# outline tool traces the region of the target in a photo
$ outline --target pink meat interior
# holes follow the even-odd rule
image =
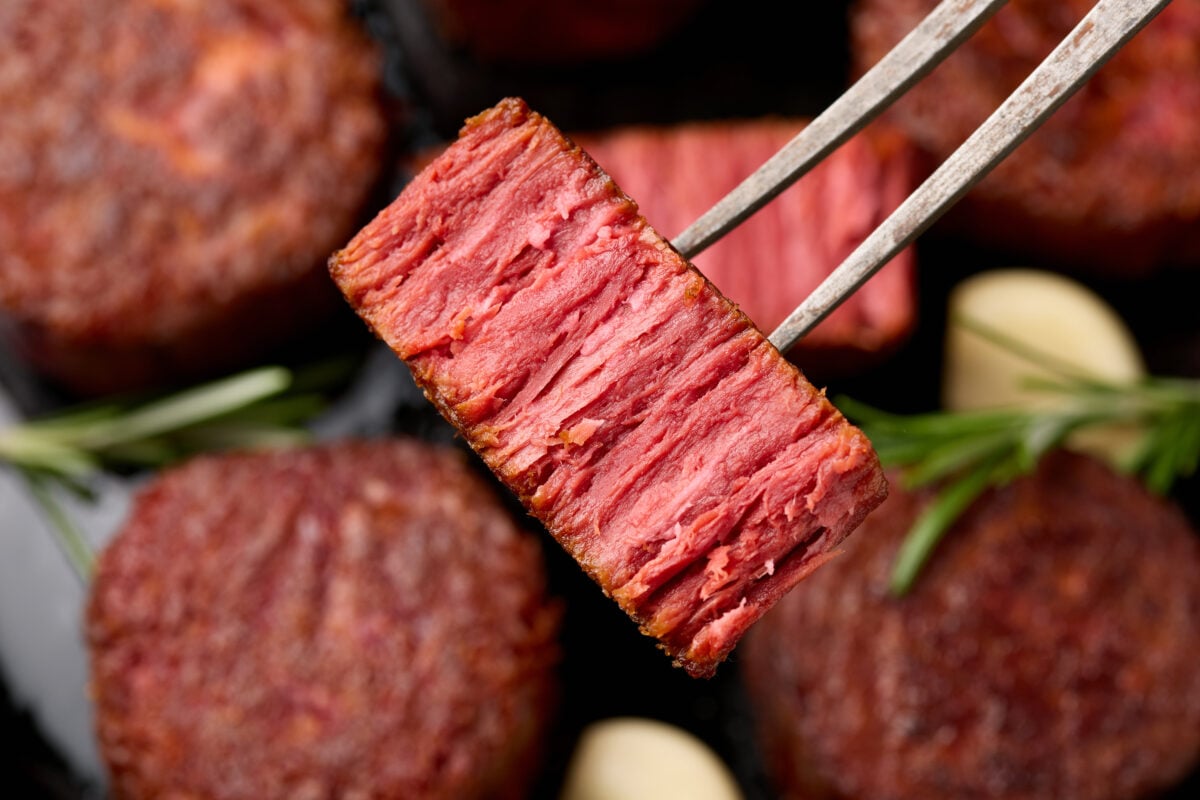
[[[710,675],[748,627],[780,596],[822,562],[887,491],[871,445],[747,320],[649,226],[632,202],[586,154],[520,101],[509,100],[468,122],[460,138],[332,261],[331,270],[346,296],[372,328],[406,361],[432,400],[497,474],[609,595],[691,675]]]

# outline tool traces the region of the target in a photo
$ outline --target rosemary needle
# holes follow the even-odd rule
[[[937,544],[975,499],[990,487],[1003,485],[1020,475],[1031,473],[1045,454],[1062,445],[1070,435],[1082,429],[1117,423],[1132,423],[1142,431],[1141,443],[1131,459],[1120,467],[1141,478],[1152,491],[1165,494],[1177,478],[1194,474],[1200,459],[1200,380],[1152,378],[1130,383],[1110,383],[1082,373],[1048,355],[1037,352],[974,320],[957,321],[1035,366],[1050,377],[1027,380],[1028,388],[1058,396],[1059,401],[1053,408],[1023,408],[902,415],[889,414],[848,398],[838,398],[834,403],[868,435],[885,467],[899,468],[906,488],[934,486],[935,497],[914,523],[901,546],[890,581],[891,590],[899,596],[909,591]]]
[[[307,441],[308,433],[300,425],[323,407],[322,397],[311,393],[283,396],[297,382],[292,372],[282,367],[262,367],[163,397],[138,403],[93,405],[0,430],[0,461],[20,474],[54,530],[67,557],[80,579],[88,579],[93,556],[87,543],[55,495],[62,490],[86,497],[90,494],[89,480],[105,468],[154,468],[195,453],[238,447],[286,446]]]

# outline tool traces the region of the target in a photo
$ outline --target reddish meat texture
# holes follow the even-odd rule
[[[886,484],[871,446],[746,318],[654,231],[630,201],[590,157],[520,100],[510,99],[468,121],[458,140],[331,261],[331,273],[354,308],[409,366],[426,393],[486,462],[610,596],[691,675],[710,676],[749,626],[786,591],[821,563],[886,493]]]
[[[889,597],[888,582],[901,543],[916,518],[931,504],[931,492],[896,489],[847,545],[845,554],[778,604],[746,639],[740,672],[756,715],[763,753],[782,800],[963,800],[1135,800],[1159,796],[1200,764],[1200,543],[1181,510],[1094,459],[1058,451],[1045,457],[1035,473],[984,494],[956,523],[906,597]]]
[[[525,797],[539,772],[557,700],[559,605],[549,594],[539,541],[514,522],[489,486],[460,452],[411,440],[337,441],[301,449],[207,455],[165,471],[144,487],[121,531],[100,557],[89,598],[87,628],[98,742],[110,772],[113,798],[206,798],[210,800],[300,800],[304,798],[417,798],[424,800],[514,800]]]
[[[383,171],[389,124],[380,81],[380,54],[341,0],[212,0],[186,3],[157,0],[4,0],[0,8],[0,336],[31,366],[70,392],[97,395],[188,383],[254,364],[342,309],[324,271],[324,259],[362,224]]]
[[[946,223],[980,241],[1083,271],[1135,275],[1163,266],[1200,266],[1200,41],[1200,0],[1175,0],[1114,56],[1084,87],[959,203],[946,217]],[[1001,103],[1094,5],[1094,0],[1014,0],[894,105],[887,115],[922,150],[930,166],[944,160]],[[937,0],[857,0],[851,12],[852,56],[856,71],[866,71],[933,9]]]
[[[694,259],[695,266],[764,331],[773,330],[898,206],[915,186],[914,152],[898,134],[873,127],[852,139],[755,215]],[[674,237],[737,185],[804,128],[806,120],[771,118],[722,122],[696,122],[664,127],[638,126],[574,138],[632,196],[656,227]],[[860,370],[882,360],[904,341],[916,321],[915,253],[911,248],[904,250],[788,353],[806,371],[827,376]]]

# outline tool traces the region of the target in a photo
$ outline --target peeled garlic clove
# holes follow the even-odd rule
[[[568,769],[561,800],[669,800],[676,798],[691,800],[741,800],[741,792],[730,771],[716,754],[695,736],[670,724],[644,718],[616,718],[593,723],[583,731]]]
[[[1116,312],[1103,299],[1079,282],[1058,274],[1030,269],[1006,269],[981,273],[960,283],[951,293],[943,375],[943,406],[954,411],[1004,407],[1051,408],[1064,401],[1060,396],[1027,388],[1022,382],[1029,377],[1054,377],[1052,372],[1033,364],[956,321],[963,319],[977,322],[1035,351],[1072,366],[1076,371],[1109,381],[1124,382],[1143,378],[1146,370],[1134,337]],[[1069,441],[1072,446],[1114,461],[1122,458],[1137,442],[1138,432],[1129,426],[1112,426],[1080,432]]]

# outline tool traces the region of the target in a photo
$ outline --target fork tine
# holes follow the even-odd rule
[[[943,0],[925,19],[870,70],[761,167],[675,238],[672,245],[687,258],[695,256],[776,196],[875,117],[891,102],[926,74],[988,19],[1007,0]]]
[[[1027,137],[1126,42],[1168,4],[1169,0],[1099,0],[1081,22],[1003,103],[954,153],[860,244],[768,338],[782,351],[786,351],[922,232]]]

